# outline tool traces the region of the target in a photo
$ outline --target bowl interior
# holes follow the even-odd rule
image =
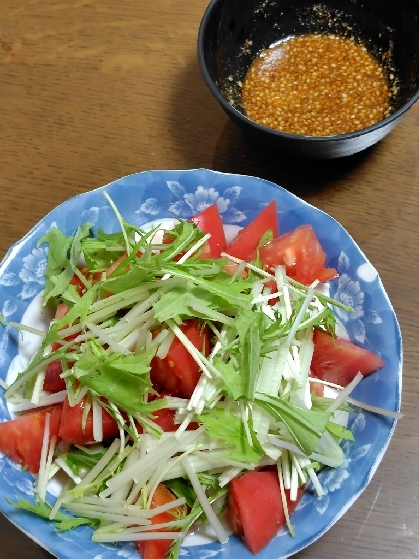
[[[382,64],[390,83],[392,94],[391,102],[394,111],[402,107],[415,95],[419,86],[418,70],[419,62],[419,4],[417,0],[326,0],[316,4],[313,0],[277,0],[273,2],[266,0],[213,0],[204,17],[201,27],[200,50],[201,61],[216,89],[227,102],[243,113],[240,101],[242,81],[250,64],[261,51],[273,44],[288,37],[310,33],[332,33],[362,41]]]

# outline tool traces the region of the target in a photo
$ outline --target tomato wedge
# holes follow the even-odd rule
[[[240,231],[238,235],[228,246],[226,252],[230,255],[243,260],[250,256],[257,248],[264,234],[272,230],[274,240],[278,235],[278,220],[276,202],[272,201],[257,215],[253,221]]]
[[[174,540],[160,540],[156,539],[137,542],[139,551],[143,559],[164,559],[173,541]],[[173,501],[177,498],[169,491],[165,485],[159,483],[152,498],[151,507],[152,509]],[[161,524],[175,520],[175,514],[181,515],[182,510],[180,506],[176,508],[156,515],[151,520],[152,524]],[[166,531],[164,528],[162,531]]]
[[[268,544],[286,522],[277,471],[251,471],[240,477],[234,478],[229,485],[227,512],[227,519],[233,531],[242,539],[249,550],[255,554]],[[289,515],[293,512],[304,491],[304,486],[298,490],[297,501],[289,501],[289,491],[286,491]]]
[[[325,268],[326,256],[317,238],[311,225],[302,225],[294,230],[284,234],[261,247],[259,251],[260,260],[265,266],[269,267],[285,265],[287,275],[308,286],[316,280],[322,281],[327,281],[332,279],[337,276],[337,271],[333,268]]]
[[[34,474],[39,471],[41,453],[45,427],[46,414],[50,413],[50,434],[49,441],[54,436],[58,436],[61,421],[62,409],[62,405],[57,405],[27,413],[15,419],[0,423],[0,452],[23,466],[27,467],[28,471]]]
[[[64,380],[60,376],[62,373],[62,364],[60,360],[55,360],[48,364],[47,367],[43,387],[43,389],[52,393],[56,393],[66,389],[66,384]]]
[[[152,383],[156,386],[158,393],[165,392],[173,396],[177,396],[186,398],[190,398],[199,379],[201,373],[198,365],[189,352],[178,338],[175,338],[170,347],[167,356],[163,359],[156,357],[152,358],[150,376]],[[210,346],[210,338],[209,331],[207,326],[203,327],[200,321],[193,319],[185,321],[180,327],[181,330],[194,346],[206,356],[209,356]]]
[[[223,226],[221,216],[220,216],[217,204],[213,204],[204,210],[194,216],[191,220],[200,230],[207,234],[211,234],[208,244],[210,249],[210,255],[205,254],[206,257],[215,258],[220,257],[221,253],[226,250],[227,245]]]
[[[153,422],[160,426],[163,431],[167,432],[171,432],[176,431],[179,427],[179,425],[174,423],[175,414],[175,410],[170,409],[166,408],[163,408],[152,413],[153,418]],[[192,422],[187,426],[187,430],[193,430],[199,427],[198,423]]]
[[[311,366],[311,370],[314,375],[319,378],[330,382],[345,386],[351,382],[359,371],[365,376],[369,375],[384,366],[385,362],[382,358],[366,349],[357,346],[350,341],[339,339],[335,339],[327,333],[320,330],[316,329],[314,333],[313,339],[315,346]]]
[[[93,442],[93,413],[91,409],[87,415],[86,424],[84,430],[82,425],[83,412],[86,400],[84,397],[77,406],[70,406],[67,396],[63,405],[62,418],[59,433],[60,438],[68,443],[82,445]],[[117,423],[102,407],[102,418],[103,440],[107,440],[115,437],[119,435],[119,428]]]

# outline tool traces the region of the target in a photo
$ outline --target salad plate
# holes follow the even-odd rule
[[[356,400],[392,411],[399,411],[401,398],[402,343],[397,319],[377,272],[347,232],[334,219],[275,184],[254,177],[221,173],[204,169],[195,170],[151,171],[130,175],[64,202],[44,218],[21,240],[11,248],[0,266],[0,309],[6,324],[0,324],[0,378],[5,380],[11,369],[16,369],[21,349],[18,332],[7,325],[10,321],[21,322],[39,298],[43,288],[47,254],[45,245],[38,246],[38,240],[54,225],[69,236],[83,222],[90,222],[110,233],[119,229],[118,221],[103,192],[107,192],[126,221],[141,226],[175,217],[187,219],[216,202],[224,224],[233,232],[247,224],[272,200],[276,200],[281,234],[307,223],[311,224],[327,256],[327,266],[336,268],[340,276],[329,283],[330,296],[354,308],[351,314],[338,307],[335,311],[341,334],[359,345],[380,355],[386,366],[361,381],[352,395]],[[342,443],[345,458],[340,467],[333,469],[326,468],[318,475],[325,494],[320,499],[308,488],[291,518],[297,536],[292,538],[287,529],[283,529],[258,556],[264,559],[282,559],[296,553],[317,539],[337,521],[365,489],[382,458],[394,431],[396,419],[358,409],[350,414],[349,425],[356,440]],[[87,559],[139,558],[135,544],[101,545],[91,542],[91,530],[84,526],[68,532],[58,532],[53,524],[15,507],[11,504],[20,495],[28,500],[34,499],[33,476],[0,453],[0,509],[14,524],[59,559],[76,559],[81,555]],[[180,553],[181,558],[202,559],[249,558],[253,556],[235,536],[231,536],[226,545],[189,535]],[[10,420],[10,413],[0,388],[0,421]]]

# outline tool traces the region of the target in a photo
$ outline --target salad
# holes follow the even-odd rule
[[[228,246],[216,204],[165,232],[159,226],[147,232],[125,222],[110,198],[122,230],[111,235],[101,230],[93,237],[91,223],[84,223],[70,238],[54,227],[41,239],[49,248],[43,304],[54,309],[55,316],[46,335],[22,324],[9,324],[39,335],[43,343],[26,370],[9,386],[3,383],[7,400],[22,415],[0,426],[0,450],[36,475],[36,504],[20,499],[14,504],[50,519],[63,531],[86,523],[94,528],[92,539],[96,542],[136,541],[144,559],[175,558],[188,531],[200,520],[209,527],[222,544],[233,530],[254,554],[264,547],[285,523],[293,534],[290,516],[309,481],[319,496],[323,491],[316,474],[323,466],[338,467],[344,459],[339,440],[354,437],[338,417],[349,409],[350,392],[363,377],[384,365],[380,357],[345,340],[335,339],[335,317],[330,306],[339,304],[329,298],[322,284],[336,277],[336,270],[325,267],[325,255],[309,224],[278,237],[277,210],[273,201]],[[66,477],[61,494],[53,505],[47,501],[47,486],[57,474]],[[339,394],[333,398],[324,396],[324,386],[332,386]]]

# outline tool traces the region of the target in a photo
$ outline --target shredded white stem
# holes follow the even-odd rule
[[[42,495],[42,487],[45,475],[46,475],[46,465],[49,447],[50,439],[50,427],[51,413],[47,412],[45,415],[45,422],[41,452],[40,461],[38,482],[37,485],[38,493],[41,503],[44,499]]]
[[[132,532],[126,533],[122,532],[106,534],[102,533],[98,534],[93,533],[92,540],[97,543],[116,542],[132,541],[134,538],[136,541],[159,540],[171,540],[184,539],[185,534],[181,532],[157,532],[139,533],[135,535],[135,539]]]
[[[102,411],[102,407],[96,397],[92,397],[92,403],[93,433],[93,437],[94,441],[101,442],[103,439],[103,430]]]
[[[350,397],[347,397],[347,402],[353,405],[370,412],[396,419],[401,419],[405,416],[402,413],[384,409],[379,407],[373,406],[359,401]]]
[[[260,268],[249,263],[243,260],[230,255],[228,253],[222,252],[220,256],[225,257],[232,262],[241,265],[239,264],[245,263],[245,267],[253,271],[266,278],[273,279],[274,277],[273,275],[265,271]]]
[[[280,487],[281,496],[283,507],[285,517],[288,528],[292,537],[295,537],[295,533],[291,524],[289,514],[287,500],[285,492],[283,473],[283,462],[279,459],[277,463],[278,476]]]
[[[357,385],[362,380],[363,376],[359,371],[352,381],[344,388],[342,390],[338,395],[335,400],[331,403],[327,410],[329,412],[333,412],[337,410],[341,404],[342,404]]]
[[[228,542],[228,536],[212,507],[189,460],[187,456],[183,456],[182,463],[194,489],[198,499],[208,520],[216,535],[220,543],[224,544]]]

